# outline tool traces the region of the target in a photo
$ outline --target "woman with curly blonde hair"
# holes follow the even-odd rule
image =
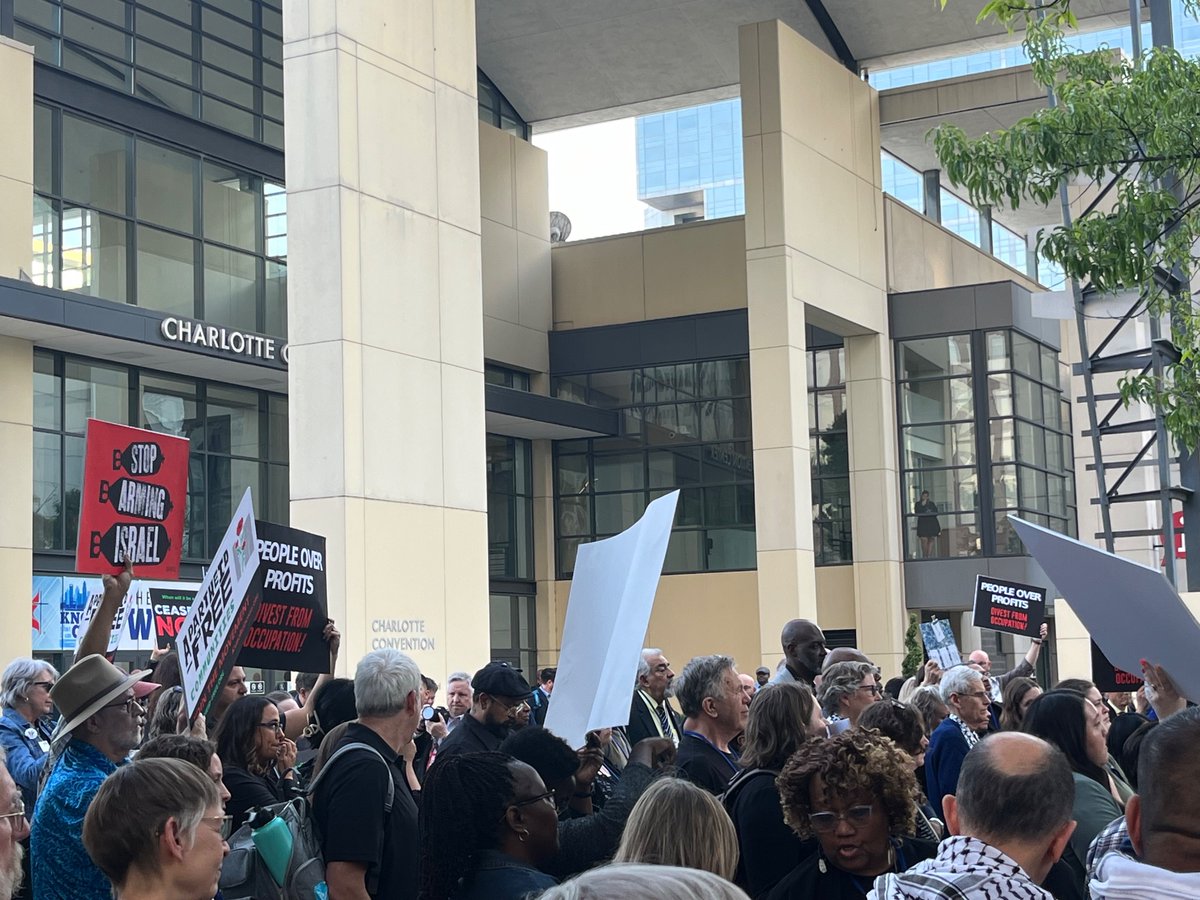
[[[819,897],[823,900],[865,900],[876,876],[889,872],[899,872],[936,854],[937,844],[903,837],[913,831],[918,790],[910,756],[880,735],[853,729],[826,741],[807,742],[790,758],[777,780],[785,820],[801,839],[816,838],[819,852],[802,862],[767,894],[769,900],[803,900]]]

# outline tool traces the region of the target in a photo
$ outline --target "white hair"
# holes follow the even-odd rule
[[[749,900],[748,895],[741,889],[717,875],[697,869],[651,864],[613,863],[587,871],[540,894],[540,900],[608,900],[617,896],[624,900]]]
[[[354,681],[354,691],[357,714],[361,717],[385,717],[394,715],[404,709],[408,695],[418,693],[421,686],[421,674],[418,664],[408,656],[391,648],[372,651],[364,656],[357,665]]]
[[[964,694],[972,692],[973,683],[978,682],[982,690],[983,676],[981,672],[966,665],[957,665],[945,671],[942,675],[938,688],[942,701],[949,707],[951,694]]]
[[[643,648],[640,654],[637,671],[635,677],[635,688],[640,687],[641,682],[641,678],[649,676],[651,668],[648,660],[654,657],[662,655],[662,650],[659,648]]]
[[[51,679],[56,681],[60,674],[46,661],[25,657],[17,657],[6,666],[0,679],[0,706],[9,707],[25,702],[30,686],[48,672]]]
[[[459,672],[454,672],[447,676],[447,685],[457,682],[464,682],[470,687],[472,678],[470,674],[464,671],[457,671]]]

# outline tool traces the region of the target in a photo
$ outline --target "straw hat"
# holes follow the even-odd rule
[[[140,670],[127,674],[99,654],[91,654],[78,661],[60,677],[50,691],[51,697],[61,713],[61,718],[53,736],[55,741],[67,735],[106,705],[120,697],[132,687],[136,699],[142,699],[162,685],[143,681],[151,670]]]

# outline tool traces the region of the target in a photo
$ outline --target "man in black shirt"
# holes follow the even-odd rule
[[[474,692],[471,711],[463,716],[459,725],[441,742],[434,762],[456,754],[497,750],[509,731],[519,708],[528,702],[531,692],[530,686],[521,674],[504,662],[492,662],[477,672],[470,682]]]
[[[417,808],[407,783],[401,750],[411,742],[420,718],[420,669],[412,659],[396,650],[387,649],[369,652],[358,664],[354,684],[358,720],[349,724],[333,751],[352,743],[363,743],[380,754],[361,748],[350,751],[321,771],[314,796],[314,812],[321,840],[330,900],[367,900],[380,897],[389,900],[416,900],[419,884],[419,849]],[[393,786],[391,813],[385,813],[390,773]]]
[[[729,742],[745,729],[751,699],[743,689],[732,659],[721,654],[690,659],[676,680],[675,695],[686,718],[675,764],[685,778],[716,795],[721,794],[738,770],[737,756],[730,749]]]

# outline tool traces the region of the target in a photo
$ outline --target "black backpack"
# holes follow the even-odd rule
[[[384,804],[384,816],[390,816],[395,796],[395,786],[390,764],[375,748],[365,743],[357,742],[345,745],[334,752],[302,797],[264,807],[285,822],[292,836],[292,849],[284,885],[277,884],[254,845],[250,826],[244,823],[229,839],[230,852],[222,864],[219,887],[225,900],[313,900],[317,895],[318,886],[325,882],[325,867],[321,852],[321,843],[313,812],[316,787],[338,759],[354,751],[366,751],[383,763],[387,771],[389,785]],[[374,892],[379,873],[373,870],[368,872],[368,890]]]

